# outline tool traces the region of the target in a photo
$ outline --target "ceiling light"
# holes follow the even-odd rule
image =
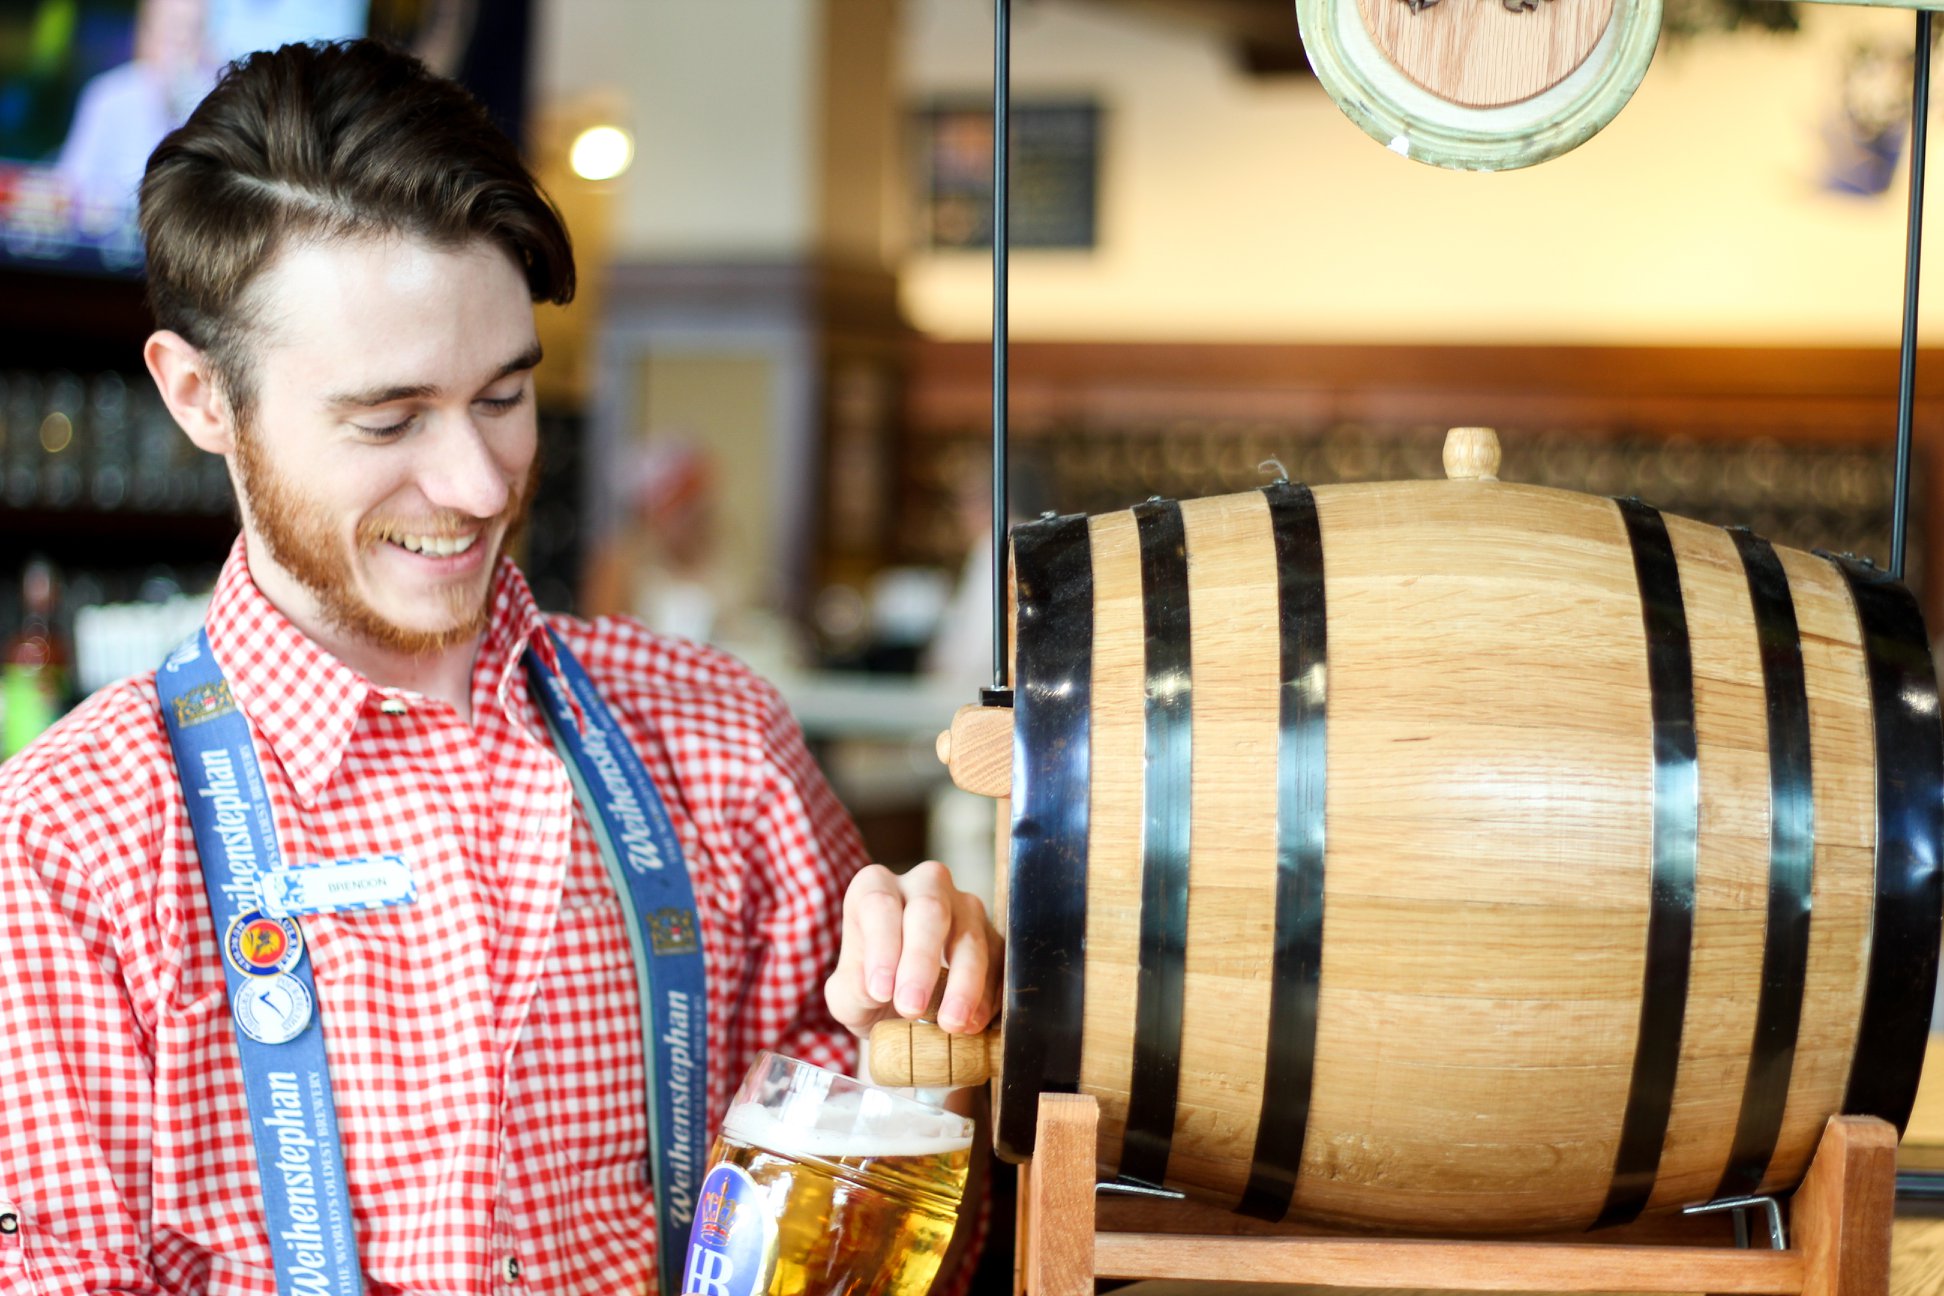
[[[589,181],[603,181],[616,178],[626,171],[632,160],[634,148],[631,136],[621,128],[611,125],[597,125],[582,131],[573,141],[570,151],[570,166],[576,175]]]

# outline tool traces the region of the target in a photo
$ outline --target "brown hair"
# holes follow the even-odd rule
[[[158,327],[174,330],[209,356],[227,398],[240,417],[251,401],[248,288],[291,238],[405,234],[449,247],[486,237],[500,245],[524,271],[533,300],[565,303],[574,295],[575,273],[570,240],[559,214],[528,172],[513,145],[464,88],[429,71],[417,59],[373,40],[286,45],[235,61],[181,127],[167,135],[150,156],[140,190],[140,222],[147,250],[148,298]]]

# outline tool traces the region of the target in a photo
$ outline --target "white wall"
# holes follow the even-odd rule
[[[1391,155],[1352,124],[1310,78],[1251,79],[1231,70],[1225,50],[1186,26],[1078,0],[1024,0],[1014,6],[1014,93],[1091,91],[1106,107],[1101,245],[1092,255],[1016,252],[1011,286],[1014,334],[1023,338],[1418,342],[1892,344],[1898,339],[1903,248],[1904,180],[1880,198],[1858,200],[1818,190],[1822,125],[1835,107],[1843,51],[1858,33],[1910,37],[1911,14],[1804,4],[1805,30],[1793,38],[1741,32],[1662,48],[1635,98],[1603,133],[1565,157],[1523,171],[1490,175],[1445,172]],[[990,92],[991,5],[972,0],[907,0],[902,64],[907,97]],[[945,337],[984,337],[990,325],[990,267],[983,254],[915,254],[904,265],[905,306],[919,328]],[[1944,322],[1944,297],[1932,291],[1923,317],[1928,340]],[[1933,192],[1931,229],[1943,213]]]
[[[638,144],[635,165],[617,187],[614,254],[621,259],[779,257],[803,254],[816,240],[818,213],[815,174],[821,23],[819,6],[800,0],[554,0],[539,7],[535,75],[538,103],[557,106],[592,96],[620,104]]]

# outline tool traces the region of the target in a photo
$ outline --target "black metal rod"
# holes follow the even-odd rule
[[[1894,497],[1890,561],[1891,577],[1903,579],[1909,504],[1922,230],[1931,54],[1931,11],[1921,10],[1917,13],[1914,59],[1909,198]]]
[[[1009,680],[1006,611],[1006,562],[1008,518],[1008,367],[1009,315],[1008,311],[1009,191],[1010,0],[995,0],[993,107],[993,377],[992,416],[992,536],[993,689],[1006,690]]]

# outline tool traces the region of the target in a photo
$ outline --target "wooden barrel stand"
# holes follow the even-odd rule
[[[1702,1242],[1637,1244],[1632,1236],[1667,1238],[1670,1225],[1654,1221],[1608,1234],[1612,1241],[1450,1241],[1324,1234],[1236,1235],[1251,1222],[1188,1202],[1122,1202],[1098,1197],[1094,1175],[1100,1108],[1091,1096],[1051,1094],[1040,1097],[1035,1157],[1021,1167],[1014,1296],[1093,1296],[1095,1279],[1160,1279],[1299,1284],[1324,1288],[1431,1288],[1442,1291],[1759,1293],[1810,1296],[1883,1296],[1888,1291],[1897,1134],[1887,1122],[1871,1117],[1833,1116],[1825,1128],[1807,1176],[1790,1203],[1788,1250],[1744,1250],[1706,1240],[1722,1232],[1719,1218],[1690,1220]]]

